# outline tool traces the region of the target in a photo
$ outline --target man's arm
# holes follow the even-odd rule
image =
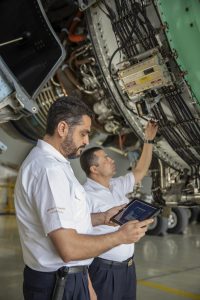
[[[48,234],[51,239],[62,260],[66,263],[70,261],[77,260],[82,260],[98,256],[102,253],[107,251],[116,246],[123,244],[128,244],[136,242],[143,236],[144,236],[148,225],[154,221],[150,219],[140,222],[136,221],[132,221],[128,222],[119,228],[119,230],[115,232],[97,236],[91,235],[81,234],[77,233],[75,229],[67,229],[61,228]]]
[[[146,174],[149,168],[152,158],[152,154],[153,146],[152,144],[144,143],[144,144],[141,156],[136,166],[132,171],[135,178],[135,183],[137,183],[141,181]],[[147,125],[145,132],[145,139],[148,140],[152,140],[155,138],[158,128],[158,127],[156,122],[152,122],[150,121]]]
[[[105,224],[105,213],[103,212],[99,212],[101,213],[91,213],[91,221],[93,226],[101,225]]]
[[[96,213],[91,213],[91,218],[92,224],[93,226],[102,225],[116,226],[116,224],[111,221],[110,222],[111,217],[112,217],[118,213],[118,212],[124,208],[126,204],[118,206],[117,206],[110,209],[104,212]]]

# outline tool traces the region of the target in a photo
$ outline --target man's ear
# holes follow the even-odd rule
[[[60,121],[58,124],[57,129],[57,131],[60,137],[66,137],[68,133],[69,129],[69,128],[68,124],[64,121]]]
[[[93,174],[97,174],[98,173],[97,169],[98,168],[94,165],[90,167],[90,172]]]

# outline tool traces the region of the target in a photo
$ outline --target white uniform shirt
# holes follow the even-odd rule
[[[48,235],[48,233],[60,228],[68,228],[75,229],[78,233],[87,234],[91,234],[92,228],[91,219],[84,189],[80,184],[75,177],[72,169],[68,160],[63,157],[53,146],[39,139],[37,145],[30,153],[23,163],[19,172],[15,190],[15,205],[19,231],[23,254],[24,261],[26,265],[35,270],[45,272],[54,271],[63,266],[89,265],[93,259],[78,261],[72,261],[65,264],[58,254]]]
[[[134,185],[135,181],[134,177],[132,173],[129,173],[124,176],[119,176],[121,177],[111,179],[110,184],[110,188],[107,188],[89,178],[87,180],[84,185],[87,195],[87,200],[90,208],[90,212],[93,213],[103,212],[115,206],[121,205],[129,202],[128,197],[127,199],[126,194],[132,192]],[[98,256],[109,260],[119,261],[123,261],[127,259],[133,255],[134,251],[134,244],[122,244]],[[112,232],[118,230],[119,226],[114,227],[112,226],[101,225],[93,227],[93,234],[97,235],[100,234],[104,234]]]

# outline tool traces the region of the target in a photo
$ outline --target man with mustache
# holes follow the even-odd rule
[[[90,148],[84,151],[80,158],[81,167],[85,172],[88,178],[84,186],[88,196],[87,198],[91,213],[103,212],[117,205],[127,204],[129,201],[125,194],[132,192],[135,184],[140,182],[147,172],[152,158],[152,144],[156,134],[158,126],[155,122],[149,122],[146,127],[144,144],[141,156],[135,168],[124,176],[112,178],[116,172],[116,168],[114,160],[107,155],[102,147],[96,147]],[[97,300],[103,300],[107,299],[112,300],[136,300],[136,280],[135,267],[133,258],[134,252],[134,243],[119,245],[103,253],[96,258],[95,258],[89,268],[89,272],[93,287],[97,295]],[[101,224],[101,225],[94,227],[94,234],[109,234],[119,230],[119,226],[115,227],[109,226],[106,224]],[[140,222],[135,224],[140,224]]]
[[[134,242],[144,235],[147,226],[151,221],[141,222],[141,228],[137,227],[134,222],[130,222],[113,233],[97,236],[91,235],[92,225],[109,224],[111,218],[121,207],[114,208],[103,213],[90,214],[86,200],[86,194],[83,188],[75,177],[68,158],[80,156],[82,150],[89,142],[88,135],[90,131],[92,114],[88,107],[80,100],[71,96],[59,98],[49,109],[47,120],[46,133],[43,140],[39,140],[37,144],[31,151],[20,168],[15,189],[15,203],[17,220],[25,265],[23,291],[25,300],[89,300],[88,281],[87,271],[92,258],[118,245]]]

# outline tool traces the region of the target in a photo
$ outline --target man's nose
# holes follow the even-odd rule
[[[84,144],[87,145],[89,144],[89,136],[87,134],[84,138]]]

